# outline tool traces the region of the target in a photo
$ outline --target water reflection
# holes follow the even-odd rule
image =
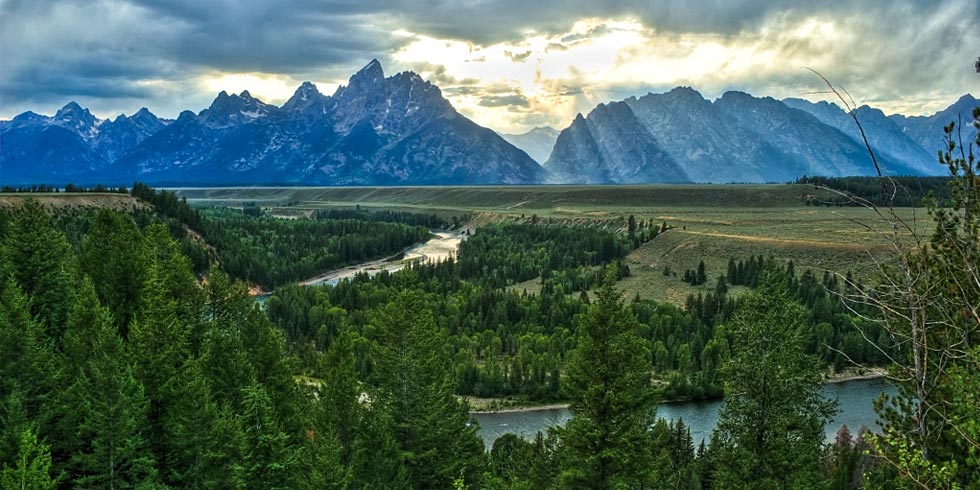
[[[896,390],[881,379],[871,379],[824,385],[823,392],[827,398],[835,398],[839,400],[840,413],[824,427],[827,440],[832,440],[841,426],[846,424],[855,435],[861,426],[874,430],[880,428],[871,403],[884,392],[894,394]],[[531,411],[473,414],[480,424],[480,434],[489,449],[495,439],[506,433],[514,433],[531,440],[538,431],[544,431],[548,427],[564,425],[570,417],[568,410],[561,408]],[[700,444],[701,440],[709,441],[712,429],[717,425],[721,401],[668,403],[660,405],[657,410],[657,416],[669,420],[682,419],[690,429],[695,445]]]

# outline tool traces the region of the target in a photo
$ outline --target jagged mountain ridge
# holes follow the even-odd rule
[[[683,168],[691,182],[720,182],[763,181],[772,176],[764,174],[764,163],[778,157],[779,152],[763,138],[741,131],[729,124],[719,124],[723,119],[716,106],[702,97],[700,93],[688,87],[679,87],[663,94],[649,94],[645,96],[627,98],[626,102],[644,125],[658,140],[666,143],[664,147],[674,160]]]
[[[834,104],[796,99],[776,100],[732,91],[711,102],[689,86],[600,105],[586,116],[580,115],[560,133],[550,128],[536,128],[522,135],[498,135],[458,114],[436,86],[409,71],[386,78],[381,64],[374,59],[329,97],[305,81],[282,107],[267,104],[245,92],[238,94],[219,93],[210,106],[196,114],[186,110],[175,120],[162,120],[144,108],[132,115],[100,120],[73,101],[50,117],[27,112],[0,124],[0,183],[88,183],[127,184],[139,180],[157,184],[216,185],[297,184],[336,185],[701,182],[764,182],[792,180],[801,175],[871,175],[875,171],[850,117]],[[856,110],[886,174],[942,174],[934,155],[942,145],[942,126],[960,116],[966,121],[979,101],[968,94],[943,111],[926,117],[887,116],[865,105]]]
[[[925,175],[943,174],[945,170],[937,163],[934,152],[927,152],[924,148],[914,141],[891,119],[878,109],[863,105],[853,110],[860,123],[871,147],[877,153],[905,167]],[[860,144],[863,139],[853,118],[836,104],[824,101],[815,103],[801,99],[789,98],[782,101],[786,105],[809,113],[824,123],[841,131]]]
[[[604,169],[608,161],[622,161],[629,155],[617,155],[616,144],[605,144],[596,134],[628,133],[656,144],[691,182],[723,183],[732,182],[785,182],[803,175],[843,176],[876,174],[875,166],[851,118],[835,105],[791,99],[783,101],[731,91],[711,102],[691,87],[678,87],[668,92],[624,99],[629,111],[621,111],[621,118],[594,118],[595,110],[586,117],[580,115],[559,136],[545,167],[559,175],[579,183],[633,183],[636,175],[643,175],[647,182],[677,182],[677,171],[669,166],[663,174],[654,168],[635,168],[627,178],[622,169]],[[856,109],[883,173],[891,175],[940,175],[943,169],[935,162],[935,151],[928,152],[891,117],[887,117],[879,110],[866,106]],[[641,151],[632,162],[639,167],[650,161]],[[952,108],[931,118],[942,119]],[[956,105],[969,105],[962,98]],[[660,157],[657,165],[668,160]]]
[[[962,123],[963,142],[975,141],[976,131],[971,125],[973,109],[980,106],[980,100],[970,94],[965,94],[949,107],[930,116],[906,116],[899,114],[888,116],[901,130],[905,134],[920,146],[935,159],[938,152],[945,149],[945,145],[943,127],[952,122]]]
[[[175,121],[156,125],[142,112],[110,122],[98,120],[73,103],[53,118],[26,114],[0,126],[4,147],[0,159],[0,178],[4,183],[81,181],[125,184],[137,180],[153,184],[222,185],[276,184],[361,185],[425,184],[511,184],[543,182],[550,177],[546,170],[491,130],[477,125],[457,112],[436,86],[409,71],[386,78],[380,63],[374,59],[331,96],[322,95],[311,82],[303,83],[282,107],[267,104],[245,92],[233,95],[222,91],[207,108],[196,114],[185,110]],[[103,127],[115,127],[112,152],[96,141]],[[56,129],[59,140],[41,136]],[[11,137],[16,145],[10,150]]]
[[[0,122],[0,180],[4,183],[37,182],[48,176],[56,177],[86,179],[106,171],[113,160],[126,151],[167,126],[171,121],[157,117],[146,108],[142,108],[131,116],[119,115],[115,120],[95,118],[91,113],[74,102],[70,102],[50,118],[30,112],[19,115],[10,121]]]

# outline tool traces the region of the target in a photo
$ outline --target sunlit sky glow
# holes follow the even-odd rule
[[[444,2],[402,0],[346,2],[313,0],[254,2],[231,0],[0,0],[0,117],[9,118],[28,109],[49,115],[72,99],[103,117],[132,113],[144,105],[159,116],[174,117],[183,109],[200,111],[222,90],[237,93],[245,90],[269,103],[282,104],[303,80],[311,80],[327,95],[373,57],[381,60],[388,75],[411,69],[437,85],[459,111],[486,126],[505,132],[520,132],[542,124],[563,129],[578,112],[588,112],[598,103],[667,90],[679,85],[692,86],[711,100],[728,90],[742,90],[758,96],[828,98],[819,79],[803,67],[813,68],[847,89],[857,102],[876,106],[888,113],[931,114],[968,92],[980,93],[980,79],[973,71],[973,62],[980,54],[980,9],[975,0],[828,2],[783,1],[779,2],[701,0],[683,3],[665,1],[565,2],[560,6],[508,0]]]

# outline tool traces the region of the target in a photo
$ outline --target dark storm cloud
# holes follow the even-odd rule
[[[934,0],[907,0],[900,2],[885,0],[858,1],[848,0],[784,0],[776,2],[769,0],[693,0],[682,2],[674,0],[568,0],[561,2],[529,2],[525,0],[478,0],[378,1],[358,2],[360,12],[382,12],[408,26],[411,30],[439,37],[466,40],[481,44],[521,40],[528,30],[548,34],[566,33],[569,25],[582,18],[634,17],[661,31],[685,33],[715,33],[730,35],[758,25],[774,12],[787,11],[835,15],[867,14],[890,9],[898,9],[910,3],[920,15],[929,10],[943,8]]]
[[[338,8],[322,2],[292,2],[170,1],[134,0],[155,16],[168,18],[180,27],[178,34],[165,42],[167,55],[182,62],[228,71],[259,71],[271,73],[304,74],[314,67],[365,62],[380,53],[387,52],[397,47],[384,20],[358,13],[353,9]]]
[[[341,3],[309,2],[149,1],[103,0],[0,0],[0,113],[8,117],[29,108],[51,111],[73,98],[81,98],[96,110],[115,111],[119,102],[144,99],[147,106],[166,106],[176,114],[175,91],[183,101],[195,89],[194,78],[210,72],[261,72],[291,75],[298,79],[343,77],[370,59],[398,47],[383,19],[372,19]],[[214,95],[201,94],[192,100],[201,105]]]
[[[485,46],[500,42],[520,42],[531,33],[566,37],[575,21],[585,18],[635,18],[657,33],[707,33],[731,40],[759,30],[783,13],[798,18],[821,15],[836,19],[854,19],[864,39],[849,41],[849,51],[838,53],[836,79],[846,83],[861,81],[877,97],[908,97],[911,91],[952,91],[939,85],[963,84],[964,76],[943,77],[966,51],[980,46],[980,10],[974,0],[827,1],[697,0],[678,2],[671,0],[571,0],[560,3],[519,0],[293,0],[0,0],[0,116],[9,117],[26,109],[51,110],[76,97],[99,113],[148,106],[172,116],[181,108],[199,109],[214,96],[201,92],[195,80],[219,72],[257,72],[284,75],[294,80],[341,80],[375,56],[391,68],[391,54],[416,38],[398,31]],[[755,92],[772,81],[745,79],[731,82],[739,88]],[[790,38],[780,40],[783,51],[813,49]],[[474,80],[456,81],[455,91],[474,92]],[[520,49],[514,51],[515,62],[534,58]],[[584,35],[571,33],[567,43],[581,42]],[[805,80],[807,73],[789,75],[790,82]],[[569,47],[555,42],[547,50],[557,52]]]

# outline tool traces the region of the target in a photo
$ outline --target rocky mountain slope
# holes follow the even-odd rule
[[[917,174],[932,175],[946,172],[937,164],[935,152],[927,152],[924,148],[914,141],[891,119],[886,116],[881,110],[864,105],[855,109],[855,113],[873,150],[879,155],[907,168]],[[858,143],[864,142],[860,132],[852,117],[836,104],[823,101],[816,103],[800,99],[786,99],[782,102],[790,107],[808,112],[822,122],[841,131]]]
[[[579,116],[559,135],[553,151],[545,166],[554,173],[560,182],[573,183],[601,183],[688,182],[689,177],[662,147],[660,143],[638,119],[628,105],[622,101],[608,104],[601,104],[585,117]]]

